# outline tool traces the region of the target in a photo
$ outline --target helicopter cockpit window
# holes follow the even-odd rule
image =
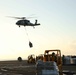
[[[26,22],[31,22],[29,20]]]
[[[20,21],[17,22],[20,23],[21,23],[21,19]]]

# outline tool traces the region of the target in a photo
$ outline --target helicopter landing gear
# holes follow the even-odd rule
[[[20,28],[20,25],[19,26]]]

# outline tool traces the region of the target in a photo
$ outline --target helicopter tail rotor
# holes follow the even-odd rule
[[[37,24],[37,20],[35,20],[35,24]]]

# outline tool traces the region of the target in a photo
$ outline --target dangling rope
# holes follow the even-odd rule
[[[26,34],[28,37],[29,42],[29,46],[30,48],[34,46],[33,45],[30,41],[26,28],[25,27],[26,33]]]
[[[29,36],[25,27],[27,37],[28,37],[29,42],[30,41]]]

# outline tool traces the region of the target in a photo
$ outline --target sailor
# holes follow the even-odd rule
[[[56,61],[56,56],[54,52],[52,54],[52,61]]]

